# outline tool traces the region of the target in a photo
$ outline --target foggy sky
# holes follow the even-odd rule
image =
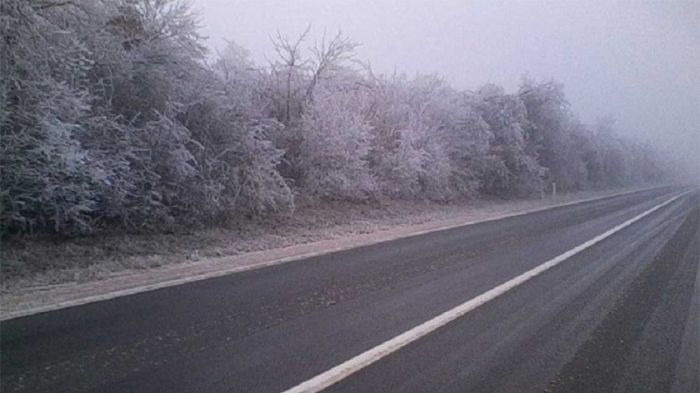
[[[354,40],[362,44],[358,50],[359,58],[370,63],[377,73],[438,73],[457,88],[472,89],[490,81],[514,92],[524,74],[539,80],[554,78],[565,85],[565,92],[574,110],[584,122],[591,123],[599,116],[614,114],[620,132],[651,142],[695,168],[700,168],[700,86],[700,0],[653,2],[572,1],[362,0],[194,0],[193,5],[200,13],[204,32],[212,49],[222,48],[227,38],[248,49],[255,63],[265,64],[273,55],[269,38],[278,30],[284,35],[296,37],[311,23],[312,29],[309,46],[325,32],[331,36],[340,29]]]

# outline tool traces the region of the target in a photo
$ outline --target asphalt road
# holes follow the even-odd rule
[[[668,188],[616,197],[407,238],[275,266],[11,320],[0,323],[0,391],[9,392],[281,392],[314,377],[577,246],[680,193],[678,188]],[[678,199],[528,281],[332,385],[327,392],[659,392],[688,393],[700,392],[700,319],[699,232],[699,195],[697,191]]]

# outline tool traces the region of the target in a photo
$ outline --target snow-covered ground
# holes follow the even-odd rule
[[[543,199],[504,201],[482,200],[448,204],[420,202],[388,202],[374,205],[332,204],[303,208],[284,220],[251,224],[238,229],[215,229],[175,235],[135,235],[77,239],[58,243],[54,240],[32,240],[3,247],[3,261],[6,265],[1,306],[3,318],[38,310],[44,310],[92,301],[289,261],[306,257],[394,239],[419,233],[442,229],[558,205],[632,191],[616,189],[603,192],[584,192]],[[24,271],[11,271],[13,265],[35,267]]]

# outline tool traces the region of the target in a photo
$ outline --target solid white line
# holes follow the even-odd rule
[[[515,213],[510,213],[494,216],[489,218],[442,226],[401,235],[393,236],[357,245],[343,246],[289,256],[244,266],[228,267],[180,278],[161,281],[139,286],[71,300],[63,301],[27,309],[4,313],[0,309],[0,321],[8,320],[50,311],[58,310],[145,292],[223,276],[282,264],[340,251],[392,241],[400,238],[417,236],[440,231],[530,214],[561,207],[569,206],[646,191],[666,187],[662,186],[632,191],[623,192],[605,196],[596,197],[536,208],[530,209]]]
[[[689,190],[667,200],[595,237],[576,247],[508,281],[495,287],[488,291],[411,329],[328,370],[319,375],[283,392],[284,393],[309,393],[318,392],[338,382],[352,374],[430,333],[514,288],[599,242],[694,190]]]

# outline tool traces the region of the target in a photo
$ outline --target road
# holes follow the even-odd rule
[[[559,256],[678,195],[682,190],[671,187],[625,195],[391,241],[313,258],[1,322],[0,391],[8,392],[283,392],[376,348]],[[700,391],[700,337],[699,196],[697,191],[685,194],[584,249],[445,324],[341,378],[324,390],[330,392],[660,392],[687,393]]]

